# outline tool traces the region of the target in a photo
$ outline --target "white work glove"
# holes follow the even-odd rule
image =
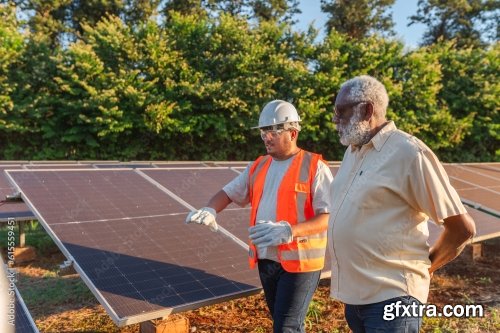
[[[265,223],[260,223],[254,226],[249,228],[249,237],[252,241],[253,244],[259,247],[276,246],[282,244],[286,244],[291,242],[293,238],[291,226],[288,222],[284,221],[274,222],[270,221]]]
[[[211,230],[215,232],[218,230],[218,226],[216,222],[216,217],[217,213],[213,208],[209,207],[204,207],[198,210],[190,212],[187,217],[185,223],[190,223],[192,222],[209,226]]]

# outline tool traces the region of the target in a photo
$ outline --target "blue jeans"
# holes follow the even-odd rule
[[[266,302],[270,311],[273,321],[273,332],[278,333],[305,332],[304,321],[308,308],[309,304],[318,285],[321,271],[301,273],[291,273],[284,270],[280,263],[270,260],[262,259],[258,261],[259,275],[264,290]]]
[[[417,316],[413,316],[414,311],[409,309],[414,304],[413,308],[421,304],[417,299],[411,296],[402,296],[376,303],[361,305],[345,305],[345,316],[350,329],[355,333],[376,333],[380,332],[395,333],[418,333],[422,322],[422,318]],[[408,313],[404,312],[403,307],[406,307]],[[418,315],[418,310],[414,313]],[[400,316],[396,317],[397,312]],[[396,312],[396,305],[398,308]]]

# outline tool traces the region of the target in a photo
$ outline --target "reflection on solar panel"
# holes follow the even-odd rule
[[[476,234],[473,238],[471,242],[476,243],[489,239],[500,237],[500,230],[499,219],[491,215],[475,209],[470,207],[466,207],[468,212],[474,220],[476,225]],[[428,242],[431,246],[434,244],[443,230],[443,227],[437,225],[433,222],[429,220],[429,237]]]
[[[177,169],[173,168],[161,169],[156,169],[140,170],[145,174],[174,193],[176,195],[196,208],[204,207],[210,198],[224,186],[239,174],[229,168],[208,168],[186,169]],[[236,204],[232,204],[227,208],[237,208]]]
[[[475,167],[454,164],[452,165],[444,165],[450,179],[450,183],[455,187],[462,200],[466,203],[472,206],[493,213],[500,217],[500,169],[495,176],[496,171],[490,170],[488,173]]]
[[[33,208],[42,224],[66,256],[74,262],[74,267],[117,324],[121,326],[166,316],[171,313],[183,311],[228,299],[258,292],[260,285],[257,273],[247,267],[247,251],[221,233],[213,233],[206,228],[183,224],[188,210],[133,170],[94,170],[25,171],[10,171],[9,175],[21,190],[26,201]]]

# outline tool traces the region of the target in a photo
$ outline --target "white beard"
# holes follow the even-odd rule
[[[337,125],[337,129],[339,133],[340,139],[341,144],[345,146],[353,145],[354,146],[361,146],[367,143],[370,139],[370,134],[371,130],[367,121],[361,121],[360,116],[356,114],[350,119],[348,125]]]

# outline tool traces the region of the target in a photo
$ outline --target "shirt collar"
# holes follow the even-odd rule
[[[393,131],[397,129],[393,121],[389,121],[386,125],[382,127],[379,131],[366,145],[367,146],[372,146],[378,151],[380,151],[387,140]],[[351,152],[353,152],[357,149],[355,147],[351,145]]]

